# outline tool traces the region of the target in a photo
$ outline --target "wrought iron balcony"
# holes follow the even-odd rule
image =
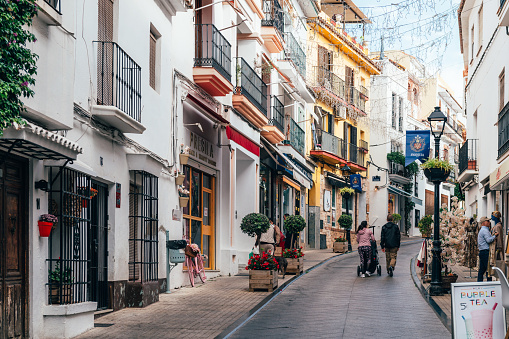
[[[314,66],[312,79],[311,80],[311,85],[316,93],[326,90],[332,94],[344,100],[345,100],[345,81],[328,69],[322,66]]]
[[[271,99],[271,113],[272,117],[269,120],[269,125],[273,125],[274,126],[280,131],[284,134],[284,106],[281,102],[276,96],[272,96]]]
[[[237,82],[235,90],[235,94],[240,94],[244,96],[261,112],[267,117],[267,85],[263,81],[242,57],[237,57],[236,60],[237,77]]]
[[[231,82],[231,45],[218,29],[213,24],[195,24],[195,52],[194,65],[195,67],[210,66],[217,70],[224,77]]]
[[[286,143],[288,143],[296,149],[301,155],[305,155],[305,132],[293,119],[289,118],[290,121],[289,125],[289,129],[286,134],[289,138]]]
[[[95,41],[98,47],[97,52],[98,59],[97,70],[98,81],[97,86],[97,99],[98,105],[113,106],[117,108],[138,122],[141,122],[141,109],[142,105],[141,86],[141,68],[116,42]]]
[[[326,151],[333,154],[338,156],[346,160],[347,158],[347,152],[346,145],[342,139],[322,130],[317,130],[319,139],[321,146],[321,150]]]
[[[369,145],[367,141],[360,139],[359,142],[359,146],[358,146],[360,150],[365,150],[365,152],[369,151]]]
[[[466,170],[478,171],[477,154],[477,139],[467,139],[461,147],[459,151],[459,161],[458,170],[459,176]]]
[[[509,150],[509,101],[498,115],[498,156],[499,158]]]
[[[302,49],[300,45],[291,33],[285,33],[285,42],[286,42],[284,50],[284,56],[286,60],[291,60],[302,77],[306,77],[306,54]]]
[[[401,184],[407,184],[411,182],[411,181],[405,168],[405,166],[401,165],[401,164],[390,161],[389,162],[389,176],[390,180],[394,181]]]
[[[283,37],[284,27],[284,15],[283,10],[278,0],[263,0],[263,7],[264,17],[261,22],[261,26],[273,26]]]
[[[360,87],[361,95],[365,98],[363,99],[368,99],[369,97],[369,93],[367,88],[361,85]]]
[[[346,93],[346,101],[350,104],[356,107],[360,110],[364,112],[365,112],[365,102],[366,100],[359,90],[352,86],[351,86],[347,88]]]
[[[60,0],[44,0],[44,2],[46,2],[48,4],[59,13],[61,13],[61,4]]]

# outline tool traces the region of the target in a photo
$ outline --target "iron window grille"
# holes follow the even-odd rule
[[[231,83],[231,45],[218,29],[213,24],[195,24],[195,43],[196,43],[194,63],[194,67],[206,66],[210,66],[215,69]]]
[[[98,41],[93,41],[97,46],[97,75],[98,79],[97,86],[97,101],[99,105],[115,106],[136,121],[141,122],[141,108],[142,104],[141,87],[141,68],[116,42]]]
[[[143,282],[152,281],[157,281],[158,277],[158,177],[143,171],[130,171],[131,181],[129,195],[129,281]]]
[[[60,0],[43,0],[48,4],[60,14],[61,14],[61,4]]]
[[[320,92],[322,88],[326,90],[342,99],[345,99],[345,84],[344,80],[325,67],[321,66],[314,66],[314,76],[312,80],[313,84],[313,87],[315,87],[315,92]]]
[[[501,111],[498,116],[498,158],[502,157],[509,148],[509,113],[508,115],[509,109],[509,101]]]
[[[49,238],[48,281],[48,304],[69,304],[89,301],[89,295],[88,290],[90,283],[89,266],[90,262],[89,257],[90,216],[91,180],[88,175],[63,167],[49,167],[49,177],[51,185],[49,192],[49,213],[58,217],[58,221],[54,226]]]
[[[321,131],[321,150],[323,150],[336,155],[346,160],[346,155],[347,151],[344,140],[322,130],[318,130]]]
[[[292,33],[285,33],[285,42],[284,55],[286,60],[291,60],[302,77],[306,77],[306,55],[300,45],[295,38]]]
[[[461,147],[459,151],[459,159],[458,172],[460,176],[466,169],[471,170],[478,171],[477,154],[477,139],[467,139]]]
[[[282,8],[278,0],[263,0],[263,7],[264,17],[261,22],[262,26],[273,26],[279,33],[282,37],[284,30],[284,13]]]
[[[267,117],[267,85],[263,81],[242,57],[236,57],[237,77],[237,82],[235,90],[235,93],[243,95],[261,112]]]
[[[271,108],[272,114],[272,118],[270,119],[269,120],[268,124],[274,126],[279,129],[283,134],[284,132],[284,106],[282,102],[276,97],[278,96],[271,96],[272,103]]]
[[[295,149],[302,155],[305,155],[305,132],[293,118],[287,117],[289,121],[288,125],[288,130],[286,134],[289,144]]]

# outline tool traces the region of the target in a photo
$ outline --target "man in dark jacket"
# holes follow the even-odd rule
[[[382,251],[386,253],[386,262],[387,272],[392,278],[393,273],[396,263],[397,253],[400,247],[401,235],[398,225],[392,222],[393,220],[393,215],[389,214],[387,217],[387,222],[382,228],[381,237],[381,241],[380,243]]]

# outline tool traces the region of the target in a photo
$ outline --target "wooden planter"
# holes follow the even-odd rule
[[[430,238],[431,237],[431,233],[422,233],[421,236],[422,234],[422,238]]]
[[[256,289],[263,289],[269,292],[273,292],[273,291],[278,285],[278,275],[277,271],[273,270],[249,270],[249,291],[252,292]]]
[[[59,286],[55,285],[51,285],[49,288],[50,294],[50,298],[51,304],[56,305],[64,304],[68,304],[72,303],[72,299],[73,294],[72,287],[71,285],[63,285],[62,288],[62,295],[60,299],[60,297]]]
[[[345,253],[347,250],[347,242],[334,242],[333,245],[333,252],[336,253]]]
[[[304,268],[303,261],[303,257],[299,257],[301,258],[287,258],[288,266],[287,265],[286,273],[294,274],[299,275],[304,272],[303,271],[303,266]]]
[[[458,275],[456,274],[451,275],[453,276],[446,275],[448,276],[442,276],[442,289],[446,290],[450,290],[451,288],[451,283],[455,283],[457,281],[458,277]]]
[[[181,207],[187,207],[189,201],[189,197],[179,197],[179,202]]]
[[[181,165],[187,165],[189,160],[189,154],[181,153],[179,155],[179,160]]]
[[[185,175],[179,174],[175,179],[175,183],[178,185],[182,185],[184,181],[185,177]]]

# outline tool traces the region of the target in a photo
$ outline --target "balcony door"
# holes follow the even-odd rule
[[[113,62],[113,44],[99,44],[100,47],[97,50],[97,92],[98,104],[107,105],[111,105],[113,102],[113,97],[115,89],[113,87],[113,82],[109,83],[102,80],[113,72],[114,67]],[[113,13],[114,5],[113,0],[98,0],[98,41],[109,42],[113,42]]]

